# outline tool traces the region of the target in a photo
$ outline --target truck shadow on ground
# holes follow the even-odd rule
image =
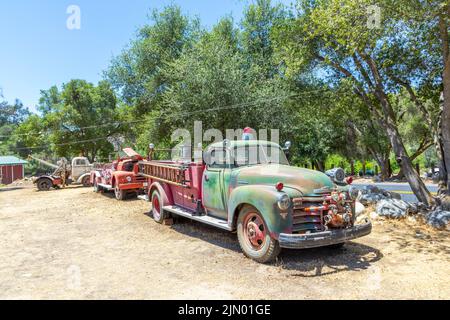
[[[347,243],[344,247],[339,249],[326,247],[298,250],[283,249],[276,262],[268,264],[272,266],[295,272],[292,276],[305,277],[315,277],[348,271],[359,271],[367,269],[373,264],[384,257],[380,250],[360,243],[351,241]],[[180,217],[176,217],[171,228],[184,235],[205,241],[222,248],[242,254],[237,238],[236,233],[232,233]],[[152,217],[151,213],[147,213],[148,217]]]
[[[121,200],[121,202],[126,202],[143,201],[139,199],[138,199],[136,195],[129,194],[131,195],[127,195],[124,200]],[[115,195],[113,191],[104,191],[99,194],[101,195],[117,201],[115,197]]]
[[[357,240],[346,243],[344,247],[340,248],[326,247],[315,248],[299,250],[290,250],[284,249],[279,257],[279,263],[283,269],[297,271],[291,276],[306,277],[304,278],[323,276],[348,271],[360,271],[368,269],[371,265],[382,259],[383,255],[379,249],[356,242]]]

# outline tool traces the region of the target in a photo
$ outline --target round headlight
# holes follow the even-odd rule
[[[359,194],[359,190],[355,187],[350,187],[348,193],[349,191],[349,194],[352,200],[356,200]]]
[[[132,177],[131,176],[127,176],[126,179],[129,183],[130,182],[132,181]]]
[[[284,211],[288,209],[290,205],[290,197],[286,194],[284,194],[279,198],[278,203],[278,207],[282,210]]]

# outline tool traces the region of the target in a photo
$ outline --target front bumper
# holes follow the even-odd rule
[[[135,183],[131,182],[133,183],[120,183],[119,185],[119,189],[124,190],[141,189],[143,188],[143,183]]]
[[[372,229],[372,225],[370,221],[366,220],[363,224],[357,225],[351,228],[345,229],[339,229],[320,232],[307,234],[287,234],[283,233],[279,235],[279,243],[282,248],[296,249],[311,248],[331,245],[345,242],[357,238],[370,234]]]

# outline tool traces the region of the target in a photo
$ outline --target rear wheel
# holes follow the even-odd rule
[[[53,185],[52,181],[51,180],[47,178],[43,178],[38,181],[37,186],[39,191],[46,191],[50,190],[50,189]]]
[[[114,189],[115,196],[117,200],[121,201],[125,199],[125,191],[119,188],[117,184]]]
[[[165,214],[163,208],[162,210],[163,204],[163,203],[160,195],[158,191],[159,190],[154,190],[151,195],[152,210],[152,214],[153,218],[156,222],[161,223],[163,222],[165,218]]]
[[[253,207],[249,206],[245,206],[241,211],[238,218],[237,230],[238,240],[244,255],[260,263],[266,263],[272,261],[277,257],[281,250],[278,241],[272,238],[271,237],[269,231],[263,218],[259,211]]]

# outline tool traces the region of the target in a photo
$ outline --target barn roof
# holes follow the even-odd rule
[[[0,166],[3,165],[15,165],[26,164],[29,162],[20,159],[16,157],[12,156],[0,156]]]

